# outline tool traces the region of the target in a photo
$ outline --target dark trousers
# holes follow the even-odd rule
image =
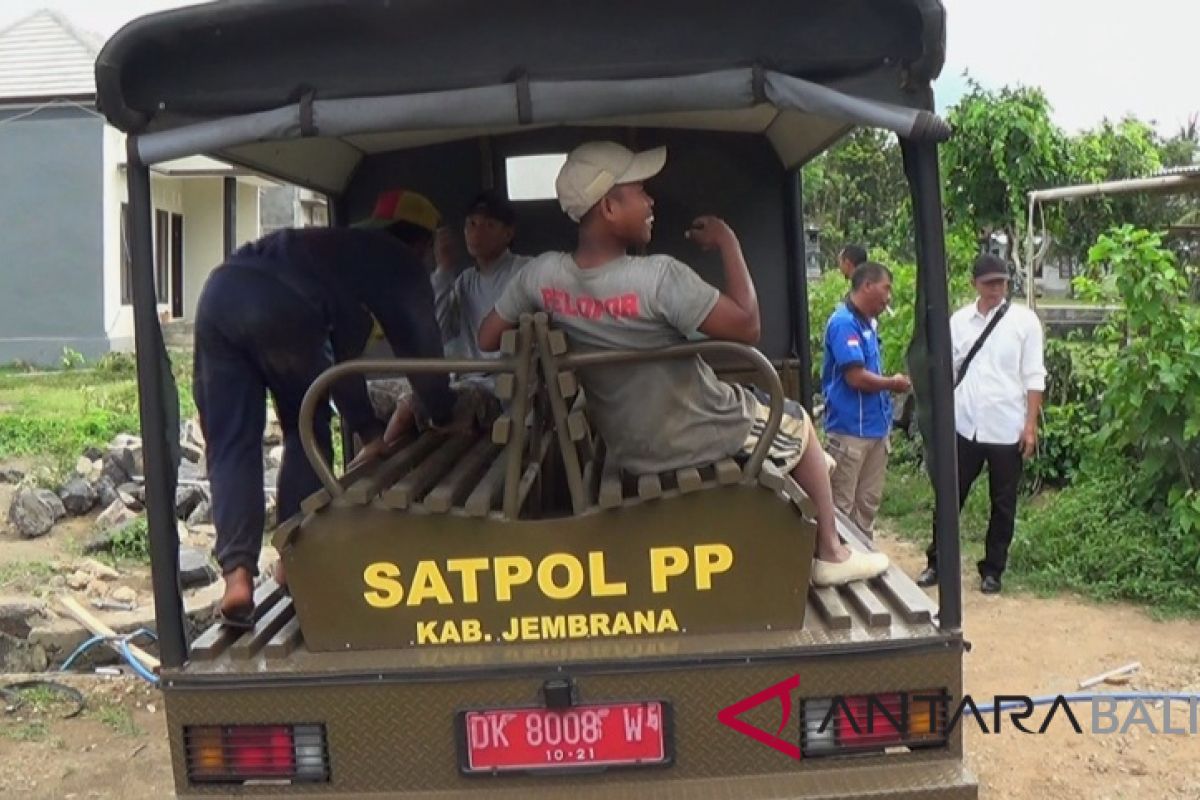
[[[980,576],[1000,577],[1006,568],[1008,551],[1014,534],[1017,497],[1024,462],[1018,444],[1004,445],[980,443],[958,435],[957,443],[958,503],[961,510],[975,481],[987,465],[990,503],[990,516],[986,539],[986,557],[977,563]],[[937,568],[936,535],[927,550],[928,565]]]
[[[284,435],[284,454],[276,490],[279,521],[298,513],[301,500],[322,487],[303,451],[298,426],[300,407],[307,388],[333,362],[322,312],[264,271],[240,265],[220,267],[209,277],[198,303],[195,326],[194,395],[205,440],[216,537],[215,555],[223,573],[242,566],[256,574],[264,532],[265,515],[263,435],[266,418],[266,397],[269,390]],[[319,405],[314,424],[318,443],[328,459],[332,457],[329,403]]]

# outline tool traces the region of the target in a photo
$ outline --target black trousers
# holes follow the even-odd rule
[[[988,471],[990,515],[986,539],[985,558],[977,563],[980,577],[991,576],[999,578],[1006,568],[1009,547],[1014,534],[1017,499],[1024,461],[1018,444],[985,444],[959,436],[957,440],[958,500],[960,512],[973,485],[986,464]],[[928,566],[937,569],[936,534],[934,540],[927,549]]]
[[[301,402],[309,386],[333,361],[321,313],[264,271],[242,266],[222,266],[213,272],[200,295],[195,326],[194,395],[204,436],[216,535],[215,556],[223,572],[245,566],[255,575],[264,533],[265,512],[263,446],[267,392],[274,401],[284,439],[284,453],[278,483],[278,520],[284,520],[298,512],[301,500],[322,487],[303,451],[298,426]],[[329,403],[318,405],[314,426],[317,442],[328,460],[332,455]]]

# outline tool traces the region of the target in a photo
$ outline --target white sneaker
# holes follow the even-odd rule
[[[887,570],[890,562],[885,554],[876,552],[868,553],[852,551],[850,557],[841,562],[831,562],[818,559],[813,559],[812,583],[817,586],[825,586],[842,585],[857,580],[865,580],[878,576]]]

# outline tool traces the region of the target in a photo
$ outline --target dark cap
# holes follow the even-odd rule
[[[997,278],[1009,279],[1010,275],[1008,267],[1004,260],[992,254],[983,254],[975,261],[973,269],[973,280],[993,280]]]
[[[508,226],[514,226],[516,222],[515,210],[511,202],[498,192],[489,190],[481,193],[474,199],[466,212],[466,216],[478,214],[494,219]]]

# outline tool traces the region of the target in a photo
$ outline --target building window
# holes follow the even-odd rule
[[[168,300],[169,279],[170,227],[170,213],[160,209],[155,211],[155,274],[156,300],[158,304],[166,304]]]
[[[131,251],[129,239],[129,207],[127,203],[122,203],[120,211],[120,293],[122,305],[132,305],[133,300],[132,281],[132,266]]]
[[[555,182],[559,171],[567,159],[567,153],[552,153],[535,155],[510,157],[505,162],[508,196],[513,201],[551,200],[556,198]]]

